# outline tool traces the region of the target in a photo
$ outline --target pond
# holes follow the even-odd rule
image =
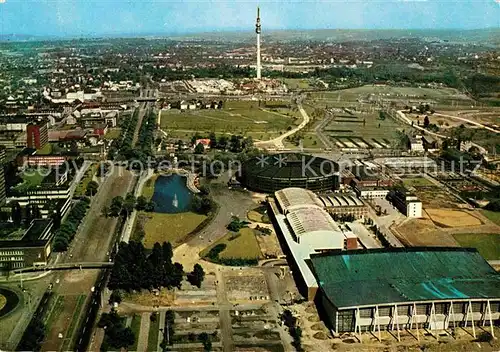
[[[155,204],[155,212],[162,213],[179,213],[191,210],[191,203],[193,195],[186,185],[186,177],[175,174],[167,176],[159,176],[155,183],[154,193],[152,199]]]

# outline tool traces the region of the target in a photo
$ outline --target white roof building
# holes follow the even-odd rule
[[[343,250],[345,247],[345,240],[353,236],[352,232],[344,233],[333,219],[329,213],[323,209],[324,205],[320,198],[311,191],[299,188],[288,188],[275,192],[275,201],[270,201],[272,211],[275,221],[279,228],[276,232],[280,232],[301,274],[303,280],[308,289],[308,295],[310,299],[316,291],[318,286],[316,280],[307,263],[311,254],[316,253],[333,250]]]

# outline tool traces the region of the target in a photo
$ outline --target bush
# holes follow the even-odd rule
[[[213,261],[218,261],[219,259],[219,254],[227,248],[226,244],[218,244],[211,248],[210,250],[206,256],[207,257]]]

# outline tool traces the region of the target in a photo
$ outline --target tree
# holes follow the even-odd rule
[[[148,201],[146,197],[141,195],[137,199],[136,205],[136,209],[140,211],[145,209],[147,205]]]
[[[92,196],[96,194],[99,186],[97,182],[93,181],[90,181],[87,185],[86,189],[86,193],[84,193],[88,196]]]
[[[430,122],[429,117],[426,115],[424,118],[423,127],[426,128],[429,126]]]
[[[202,332],[199,336],[198,338],[199,340],[203,345],[205,351],[211,351],[212,349],[212,344],[210,334],[209,336],[206,332]]]
[[[119,290],[115,290],[111,293],[110,297],[109,302],[112,306],[114,303],[118,303],[118,304],[122,302],[122,292]]]
[[[217,146],[217,141],[216,134],[213,132],[212,131],[209,135],[210,143],[210,147],[212,148],[216,148]]]
[[[109,212],[110,216],[116,217],[119,216],[122,210],[123,204],[124,202],[123,197],[119,196],[113,198],[111,204],[109,208]]]
[[[219,138],[218,145],[218,149],[226,150],[228,145],[228,140],[227,136],[222,136]]]
[[[136,205],[136,200],[135,196],[131,193],[127,194],[126,198],[123,204],[122,210],[125,212],[125,216],[128,217],[133,210],[135,209]]]
[[[153,201],[149,201],[146,206],[145,209],[146,212],[153,212],[155,208],[155,203]]]
[[[191,284],[200,288],[205,276],[205,273],[203,269],[200,264],[195,264],[192,272],[187,275],[188,280]]]
[[[202,143],[198,143],[195,147],[195,151],[194,149],[195,154],[203,154],[205,149],[203,144]]]
[[[19,203],[19,202],[16,201],[11,203],[11,209],[12,219],[15,226],[20,226],[22,221],[22,209]]]

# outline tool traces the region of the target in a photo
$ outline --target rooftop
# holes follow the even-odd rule
[[[14,229],[12,233],[6,236],[0,238],[0,248],[34,247],[43,246],[52,239],[53,232],[51,230],[52,224],[52,220],[48,219],[34,219],[27,229]]]
[[[299,207],[313,207],[322,206],[321,202],[319,202],[317,196],[311,191],[300,188],[286,188],[279,191],[275,192],[275,196],[281,207],[284,213],[288,212]]]
[[[311,255],[312,270],[327,298],[338,308],[347,308],[359,306],[378,305],[421,301],[500,298],[500,276],[479,254],[476,249],[435,247],[419,248],[376,249],[349,251],[345,252]]]

